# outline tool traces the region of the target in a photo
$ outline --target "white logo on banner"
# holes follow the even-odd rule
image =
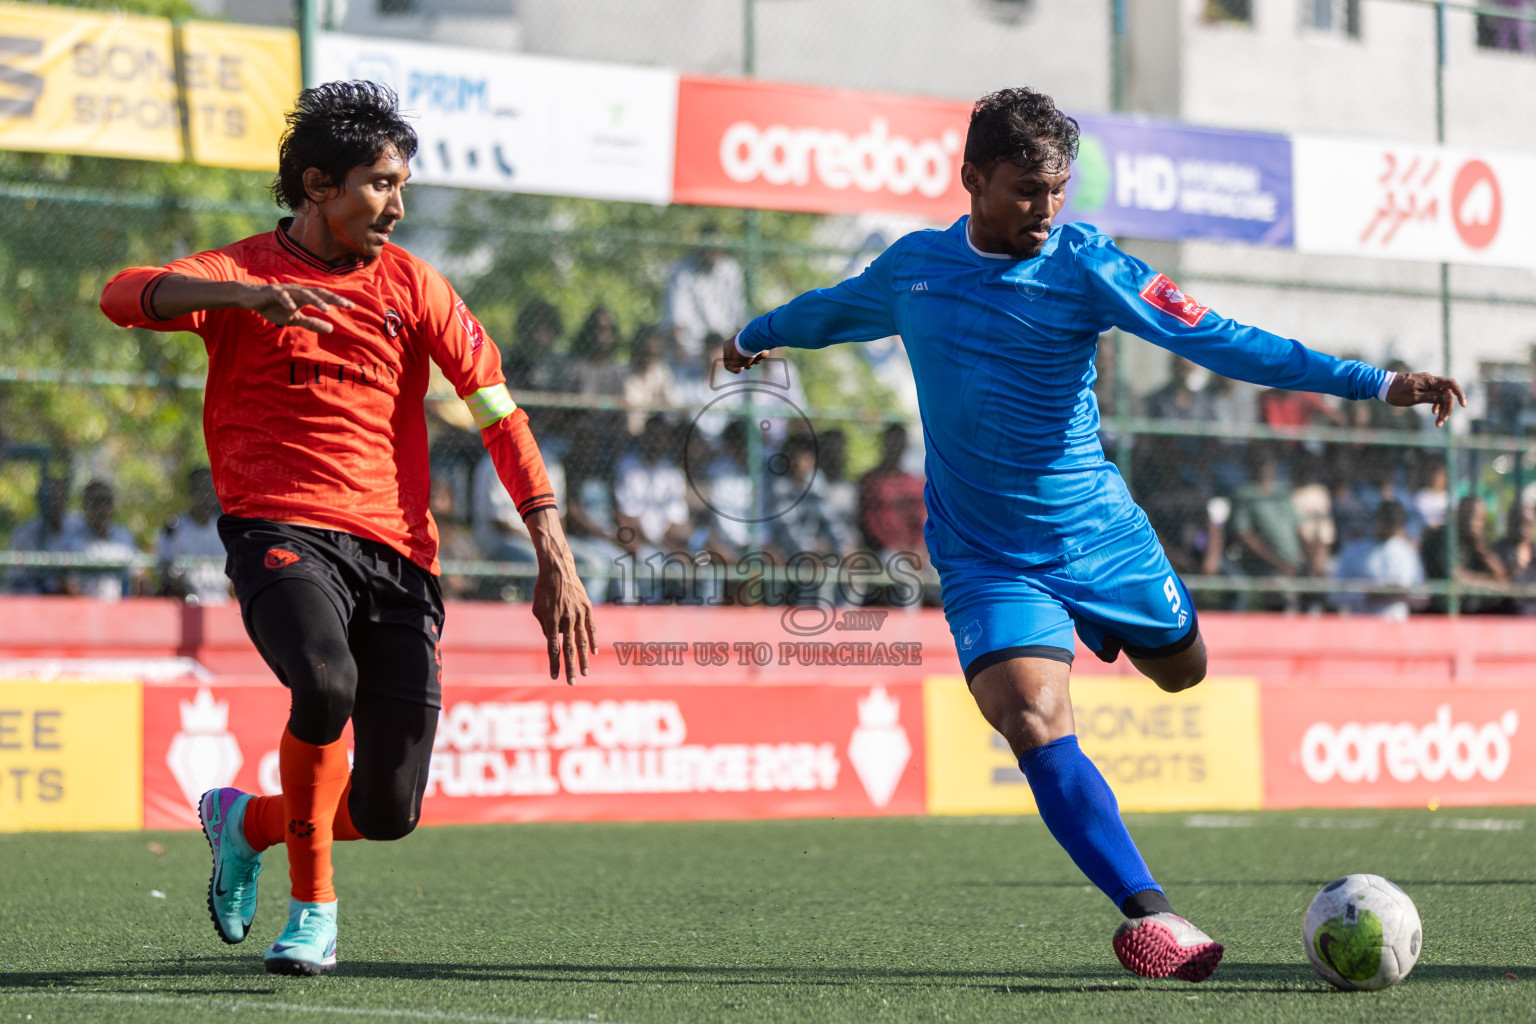
[[[962,148],[958,131],[944,131],[939,138],[912,140],[900,134],[892,135],[886,118],[873,117],[867,130],[851,136],[841,131],[773,124],[764,129],[747,120],[733,123],[721,138],[719,153],[722,169],[733,182],[748,183],[760,177],[770,185],[806,186],[813,171],[820,185],[839,190],[855,187],[864,192],[889,191],[896,195],[906,195],[915,190],[929,199],[944,195],[950,185],[954,160]]]
[[[209,687],[200,687],[192,701],[179,701],[181,730],[175,735],[166,755],[166,762],[189,804],[195,807],[201,794],[209,789],[225,787],[232,783],[244,760],[237,739],[227,730],[229,707],[227,701],[215,701]]]
[[[824,791],[836,789],[841,764],[834,744],[808,742],[688,744],[688,726],[678,702],[670,700],[606,700],[596,701],[457,702],[444,710],[431,759],[427,793],[449,797],[544,796],[560,793],[579,794]]]
[[[1451,705],[1439,705],[1434,721],[1423,725],[1383,722],[1369,723],[1349,722],[1337,727],[1325,722],[1314,723],[1304,734],[1300,747],[1301,764],[1309,779],[1320,784],[1336,778],[1345,783],[1374,782],[1380,777],[1383,761],[1390,777],[1400,783],[1422,778],[1433,783],[1447,776],[1464,783],[1477,775],[1494,782],[1506,774],[1512,753],[1510,740],[1518,729],[1518,713],[1512,709],[1480,727],[1468,722],[1453,723]]]
[[[883,686],[875,686],[866,698],[858,700],[859,726],[854,730],[847,755],[875,807],[884,808],[890,801],[911,755],[911,745],[905,729],[899,724],[899,701],[890,697]]]

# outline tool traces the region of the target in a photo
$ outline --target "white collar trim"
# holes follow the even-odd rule
[[[1013,257],[1005,254],[992,253],[981,250],[975,245],[971,238],[970,231],[970,221],[967,217],[964,234],[968,245],[972,252],[979,256],[990,259],[1015,261]]]

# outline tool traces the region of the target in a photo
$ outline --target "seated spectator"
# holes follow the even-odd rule
[[[1510,508],[1505,536],[1495,550],[1507,573],[1509,583],[1530,587],[1536,584],[1536,505],[1517,500]],[[1523,615],[1536,615],[1536,595],[1512,597],[1510,611]]]
[[[592,398],[622,400],[627,368],[617,362],[615,357],[619,343],[619,334],[613,314],[604,306],[597,306],[591,311],[572,342],[572,378],[574,389],[578,394]],[[602,475],[609,474],[620,451],[620,438],[626,437],[624,413],[617,411],[595,409],[583,414],[582,422],[592,470]]]
[[[57,553],[74,549],[78,535],[86,529],[79,514],[66,513],[71,490],[67,477],[57,476],[40,480],[37,495],[39,515],[18,527],[12,537],[11,550],[19,552]],[[24,594],[58,594],[64,592],[64,577],[55,570],[19,568],[10,573],[8,587],[12,592]]]
[[[1262,421],[1268,426],[1279,429],[1320,425],[1344,426],[1345,416],[1322,395],[1311,392],[1288,391],[1280,389],[1267,389],[1260,394],[1259,399]]]
[[[584,477],[572,477],[568,491],[564,525],[568,544],[589,597],[594,604],[622,600],[622,589],[619,584],[619,561],[625,554],[625,549],[617,543],[613,496],[610,484],[601,477],[589,475]]]
[[[433,475],[430,486],[429,508],[438,530],[439,538],[439,558],[444,562],[460,561],[468,562],[481,561],[482,556],[471,529],[467,526],[459,512],[453,485],[449,478]],[[481,589],[479,582],[475,578],[444,572],[440,579],[443,596],[448,599],[470,599],[478,597]]]
[[[1252,459],[1253,481],[1238,489],[1234,497],[1231,530],[1241,545],[1241,568],[1246,574],[1264,576],[1296,576],[1301,572],[1305,556],[1300,534],[1300,524],[1290,485],[1281,478],[1279,464],[1271,448],[1256,445]]]
[[[75,534],[66,550],[95,560],[132,562],[140,553],[130,531],[115,522],[115,497],[111,485],[104,480],[96,479],[87,484],[82,494],[82,519],[86,529]],[[143,573],[137,566],[126,565],[121,569],[73,570],[66,575],[65,592],[111,602],[118,601],[134,592]]]
[[[880,459],[877,465],[860,479],[858,525],[867,544],[883,558],[894,552],[910,552],[919,555],[926,567],[927,557],[923,531],[926,518],[923,479],[905,471],[901,465],[909,444],[908,431],[900,424],[892,424],[882,433]]]
[[[1143,408],[1147,417],[1187,422],[1208,421],[1212,419],[1211,402],[1212,396],[1209,389],[1195,387],[1196,380],[1206,372],[1195,363],[1179,355],[1172,355],[1170,361],[1170,377],[1167,383],[1146,397]]]
[[[701,232],[702,249],[684,256],[672,265],[663,302],[663,327],[675,338],[685,360],[692,361],[698,358],[710,332],[726,337],[746,324],[745,279],[741,265],[719,247],[725,236],[717,224],[705,224]]]
[[[229,601],[229,582],[224,571],[225,550],[217,528],[220,508],[209,467],[198,467],[187,475],[187,512],[171,517],[166,523],[156,543],[157,572],[161,578],[161,595],[182,598],[187,604],[222,605]],[[176,564],[180,559],[197,559],[196,564]]]
[[[1400,501],[1386,500],[1378,505],[1375,516],[1375,537],[1354,541],[1341,550],[1335,572],[1335,579],[1363,581],[1376,585],[1408,589],[1422,584],[1426,575],[1418,550],[1406,534],[1407,513]],[[1339,603],[1346,609],[1401,621],[1409,615],[1409,597],[1405,594],[1355,594],[1340,594]]]
[[[1502,560],[1486,539],[1486,507],[1480,498],[1469,496],[1461,499],[1457,507],[1457,555],[1455,578],[1459,583],[1482,588],[1496,588],[1508,581],[1508,573]],[[1449,580],[1447,539],[1448,526],[1443,525],[1425,531],[1419,547],[1426,577],[1435,580]],[[1487,594],[1475,594],[1461,597],[1458,602],[1460,611],[1467,613],[1489,613],[1499,611],[1504,602],[1501,597]],[[1444,597],[1435,597],[1430,606],[1432,611],[1442,613],[1450,606]]]
[[[1298,527],[1304,553],[1306,574],[1316,577],[1329,576],[1329,566],[1336,539],[1336,533],[1329,490],[1322,480],[1321,458],[1302,451],[1296,458],[1295,484],[1292,496],[1298,518]]]
[[[756,499],[756,482],[748,471],[747,422],[734,417],[727,424],[722,434],[718,453],[706,469],[704,483],[709,511],[709,532],[705,546],[727,562],[735,562],[752,544],[752,524],[761,519],[760,504]]]
[[[769,520],[769,541],[783,565],[807,555],[844,555],[853,549],[852,538],[829,508],[827,486],[818,470],[816,441],[811,437],[797,434],[789,437],[778,457],[783,460],[784,472],[769,475],[769,508],[780,511]],[[812,598],[810,590],[791,584],[786,599],[792,604]]]
[[[490,454],[486,452],[481,457],[473,473],[471,485],[471,519],[474,540],[482,557],[490,561],[514,563],[531,567],[537,563],[536,553],[528,529],[513,500],[499,476]],[[565,500],[565,475],[560,456],[564,449],[563,440],[548,429],[551,421],[545,410],[530,410],[530,428],[535,436],[558,508]],[[502,590],[504,600],[530,600],[535,575],[531,573],[518,576]]]
[[[661,601],[662,591],[651,587],[663,580],[663,570],[645,566],[646,559],[653,554],[687,550],[693,529],[687,503],[688,483],[675,455],[675,432],[662,415],[653,415],[647,420],[634,450],[622,457],[616,466],[613,492],[618,543],[636,556],[636,592],[624,595],[625,600]],[[680,592],[666,591],[669,596],[687,600]]]
[[[1442,458],[1432,457],[1425,468],[1423,486],[1413,494],[1413,505],[1427,528],[1441,527],[1445,524],[1450,501],[1446,466]]]
[[[1205,387],[1212,422],[1237,425],[1259,423],[1259,388],[1252,384],[1213,374]],[[1216,440],[1209,450],[1208,457],[1211,461],[1211,476],[1215,489],[1232,492],[1245,481],[1248,440],[1244,438],[1225,438]]]
[[[631,408],[628,414],[628,431],[633,436],[638,436],[644,427],[647,415],[657,408],[670,408],[674,403],[672,370],[664,357],[667,340],[660,328],[653,325],[641,328],[633,339],[629,372],[623,383],[624,402]]]
[[[826,485],[827,508],[841,536],[857,540],[857,525],[859,514],[859,498],[857,485],[846,478],[847,440],[843,430],[835,428],[820,432],[816,439],[819,472]]]
[[[563,318],[555,307],[546,301],[535,299],[523,306],[518,313],[513,342],[502,347],[502,363],[508,386],[514,393],[530,391],[557,392],[570,390],[572,386],[570,360],[557,349],[564,332]]]

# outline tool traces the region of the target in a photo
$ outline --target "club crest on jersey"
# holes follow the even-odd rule
[[[463,301],[459,300],[455,306],[455,313],[470,342],[470,350],[471,354],[477,353],[483,344],[485,339],[483,328],[469,311]]]
[[[285,549],[273,547],[266,552],[264,559],[264,566],[270,570],[276,570],[293,564],[300,560],[301,556]]]
[[[384,324],[387,335],[392,339],[397,338],[403,328],[403,319],[399,313],[392,309],[387,309],[384,318]]]
[[[1194,299],[1182,293],[1176,284],[1163,274],[1159,273],[1140,293],[1140,297],[1154,307],[1174,317],[1187,326],[1196,327],[1203,317],[1210,311],[1210,307],[1201,305]]]

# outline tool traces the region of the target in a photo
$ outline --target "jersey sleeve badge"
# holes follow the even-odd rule
[[[1139,293],[1141,298],[1155,308],[1172,316],[1188,327],[1196,327],[1211,308],[1201,305],[1193,298],[1182,293],[1178,286],[1164,274],[1158,273]]]
[[[471,314],[463,300],[458,300],[455,305],[454,310],[460,325],[466,334],[470,346],[469,350],[471,354],[478,353],[485,340],[485,335],[483,329],[477,319]]]

